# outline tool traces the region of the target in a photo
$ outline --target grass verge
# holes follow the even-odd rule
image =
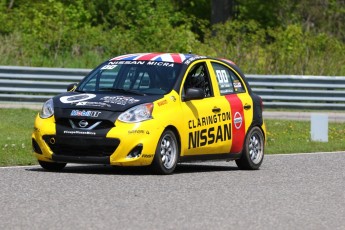
[[[34,123],[34,119],[38,111],[27,109],[0,109],[0,151],[1,151],[0,158],[0,166],[27,165],[38,164],[32,154],[31,139],[31,135],[33,128]]]
[[[328,124],[328,142],[319,142],[311,141],[310,132],[310,121],[270,120],[266,120],[267,131],[266,154],[291,153],[321,152],[344,151],[345,149],[345,123],[334,123],[332,122]]]
[[[310,138],[310,122],[306,121],[269,120],[266,120],[267,130],[267,137],[266,154],[291,153],[316,152],[328,152],[345,150],[345,123],[329,123],[328,137],[329,141],[327,143],[319,142],[312,142]],[[23,109],[0,109],[0,128],[1,132],[0,137],[0,166],[25,165],[29,165],[38,164],[32,154],[31,141],[31,133],[33,129],[34,119],[38,112],[37,110]]]

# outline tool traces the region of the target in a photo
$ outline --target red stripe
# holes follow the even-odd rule
[[[160,53],[150,53],[146,54],[137,59],[138,60],[151,60],[160,55],[162,54]]]
[[[112,58],[111,61],[115,60],[119,60],[127,58],[132,57],[138,56],[140,54],[125,54],[127,55],[123,55],[116,57]]]
[[[182,60],[179,54],[178,54],[172,53],[174,54],[171,54],[172,59],[173,57],[174,62],[178,63],[182,63]]]
[[[241,152],[243,147],[245,136],[245,121],[243,107],[242,101],[240,100],[236,94],[231,94],[233,95],[227,95],[225,96],[229,103],[231,108],[232,128],[232,144],[230,152],[233,153],[237,153]],[[239,123],[240,119],[237,119],[237,122],[235,122],[235,118],[240,118],[241,117],[243,122]],[[236,113],[237,115],[238,117],[235,117]],[[239,116],[238,115],[239,113],[241,115]]]

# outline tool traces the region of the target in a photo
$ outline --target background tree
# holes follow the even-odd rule
[[[345,60],[344,56],[345,44],[345,0],[240,0],[225,0],[221,1],[209,0],[90,0],[0,0],[0,65],[11,65],[74,67],[90,68],[112,56],[132,52],[189,52],[229,58],[236,62],[246,72],[268,74],[286,74],[345,75]]]
[[[233,19],[237,17],[237,2],[234,0],[226,0],[220,1],[216,0],[212,0],[211,3],[211,24],[213,25],[219,23],[224,23],[228,20],[229,20]]]

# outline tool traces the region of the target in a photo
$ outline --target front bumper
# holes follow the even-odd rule
[[[157,144],[164,127],[158,125],[154,120],[150,120],[143,122],[130,124],[117,121],[116,125],[107,132],[105,136],[69,135],[56,134],[56,126],[54,117],[42,119],[38,116],[36,116],[34,132],[32,134],[32,139],[34,154],[38,160],[54,162],[77,163],[86,163],[105,164],[125,166],[142,166],[151,164],[155,153]]]

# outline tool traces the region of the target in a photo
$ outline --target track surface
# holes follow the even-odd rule
[[[260,171],[239,171],[233,162],[214,162],[180,165],[173,176],[159,176],[148,173],[145,168],[117,168],[101,166],[88,166],[70,165],[61,173],[47,172],[42,170],[37,166],[0,168],[0,229],[333,229],[345,229],[345,152],[334,153],[285,155],[274,155],[266,156]]]

